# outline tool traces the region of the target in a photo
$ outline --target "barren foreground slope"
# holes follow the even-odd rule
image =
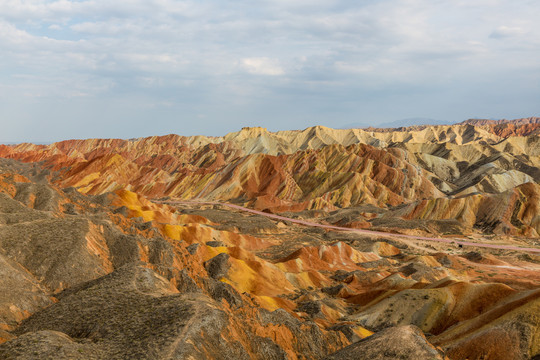
[[[507,244],[517,248],[539,248],[540,216],[539,210],[540,148],[536,134],[513,131],[536,122],[520,120],[507,137],[488,123],[387,130],[339,130],[317,127],[301,131],[272,133],[260,128],[247,129],[219,138],[166,136],[131,140],[79,140],[46,145],[0,146],[0,233],[0,359],[505,359],[530,359],[540,356],[540,256],[534,252],[495,248]],[[310,226],[305,221],[341,227],[375,230],[379,233],[365,233]],[[264,211],[256,214],[206,201],[230,202]],[[493,248],[458,246],[458,242],[490,244]],[[448,242],[428,241],[426,237],[438,237]],[[264,216],[279,212],[281,219]]]

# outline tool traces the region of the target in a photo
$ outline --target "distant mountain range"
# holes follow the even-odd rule
[[[379,124],[357,122],[348,124],[341,127],[342,129],[361,128],[373,127],[382,128],[394,128],[414,126],[427,125],[451,125],[453,122],[443,121],[429,118],[416,117],[412,118],[409,118],[392,121]]]
[[[511,120],[503,119],[499,120],[487,119],[469,119],[462,122],[458,123],[458,125],[467,125],[465,124],[477,126],[490,125],[495,125],[506,124],[511,123],[515,125],[534,124],[540,123],[540,117],[529,117],[527,118],[523,118]]]
[[[0,144],[5,145],[17,145],[25,143],[31,143],[35,145],[49,145],[53,143],[52,141],[40,141],[36,142],[32,141],[22,141],[16,142],[18,141],[12,142],[1,142],[0,140]]]
[[[350,123],[339,128],[343,129],[364,128],[372,127],[381,129],[386,128],[388,129],[404,127],[428,125],[467,125],[482,126],[489,125],[491,126],[505,124],[512,124],[516,126],[528,124],[535,124],[540,123],[540,117],[530,117],[510,120],[506,119],[491,119],[473,118],[458,122],[443,121],[429,118],[417,117],[412,118],[408,118],[377,124],[361,122]]]

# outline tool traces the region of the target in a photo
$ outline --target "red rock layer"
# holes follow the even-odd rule
[[[394,205],[416,198],[426,198],[437,197],[441,194],[430,181],[428,172],[419,171],[408,163],[402,151],[392,150],[386,151],[362,144],[346,146],[333,145],[316,150],[301,151],[290,155],[275,156],[260,154],[241,156],[241,150],[231,150],[228,143],[209,144],[197,149],[171,146],[182,144],[182,138],[170,136],[161,138],[150,138],[135,142],[108,140],[62,142],[46,148],[42,146],[10,148],[4,146],[0,155],[26,161],[44,161],[45,166],[57,172],[56,183],[63,187],[73,186],[86,193],[97,194],[126,188],[151,197],[172,196],[188,199],[202,197],[211,199],[243,201],[261,209],[291,210],[344,207],[364,203],[375,204],[379,206]]]

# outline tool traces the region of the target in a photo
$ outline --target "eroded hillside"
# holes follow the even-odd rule
[[[537,235],[539,219],[532,215],[538,204],[537,188],[523,185],[540,183],[540,142],[536,134],[513,132],[507,136],[495,132],[481,121],[476,127],[470,123],[447,126],[426,126],[388,130],[364,129],[335,130],[319,126],[300,131],[284,131],[272,133],[262,128],[246,128],[222,137],[185,137],[174,135],[127,140],[74,140],[45,145],[24,144],[0,147],[0,156],[33,163],[38,162],[52,173],[52,182],[59,187],[75,187],[79,192],[94,195],[124,189],[152,198],[171,197],[188,200],[199,199],[228,201],[274,212],[312,210],[331,210],[371,204],[396,215],[392,208],[406,204],[418,207],[417,201],[430,201],[430,212],[410,211],[403,219],[457,219],[469,234],[476,228],[510,234]],[[503,203],[508,212],[494,217],[475,216],[484,203]],[[537,117],[495,125],[520,128],[538,124]],[[529,200],[516,201],[521,195]]]
[[[540,355],[540,254],[519,248],[539,248],[539,147],[536,136],[502,136],[482,126],[464,125],[398,129],[394,131],[336,130],[320,127],[297,131],[272,133],[260,128],[247,129],[219,138],[167,136],[130,140],[78,140],[45,145],[0,146],[0,243],[0,358],[13,359],[325,359],[367,358],[372,359],[529,359]],[[221,200],[264,211],[256,214],[218,204]],[[282,219],[267,217],[267,213],[281,213]],[[336,227],[373,231],[342,231]],[[493,248],[479,247],[473,244],[489,244]]]

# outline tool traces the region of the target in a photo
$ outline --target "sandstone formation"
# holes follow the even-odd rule
[[[0,148],[0,359],[439,359],[530,359],[540,356],[540,254],[518,249],[539,247],[540,219],[540,143],[533,127],[540,122],[533,118],[508,123],[470,122],[461,125],[402,128],[336,130],[320,127],[272,133],[262,128],[246,128],[223,137],[183,137],[175,135],[128,140],[108,139],[73,140],[47,145],[22,144]],[[248,213],[219,202],[248,206],[263,212]]]
[[[222,137],[184,137],[173,135],[127,140],[75,140],[46,145],[24,144],[0,147],[0,156],[28,162],[40,162],[55,175],[52,180],[60,187],[75,187],[82,193],[98,194],[123,188],[151,197],[171,196],[184,199],[200,198],[238,202],[257,208],[275,211],[314,209],[330,210],[364,204],[374,204],[380,207],[405,203],[415,200],[484,193],[502,193],[524,183],[540,181],[538,135],[526,134],[497,135],[483,126],[462,125],[403,128],[386,131],[356,129],[338,130],[318,126],[301,131],[284,131],[272,133],[262,128],[246,128]],[[515,126],[534,125],[533,118],[529,123]]]

